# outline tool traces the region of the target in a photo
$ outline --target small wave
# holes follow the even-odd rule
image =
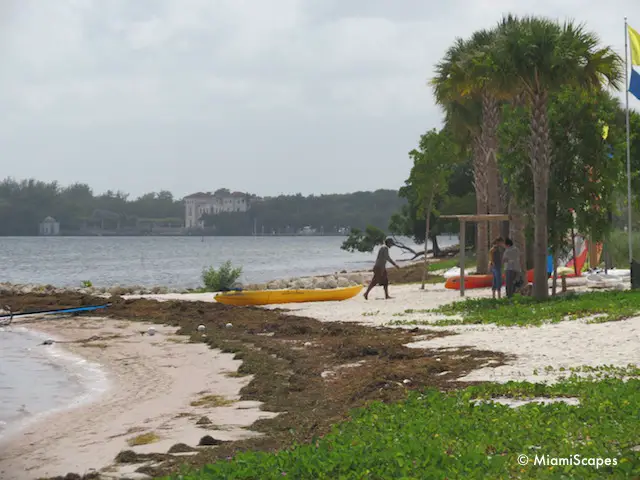
[[[35,332],[21,326],[14,326],[0,334],[0,348],[3,352],[2,372],[5,384],[0,392],[0,440],[3,440],[32,424],[52,414],[92,402],[108,390],[109,382],[106,373],[100,364],[89,361],[66,350],[61,346],[56,344],[45,346],[38,342],[53,337],[39,332]]]

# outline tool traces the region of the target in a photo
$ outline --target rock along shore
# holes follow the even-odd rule
[[[0,295],[31,294],[41,294],[54,295],[72,291],[88,295],[108,297],[112,296],[131,295],[166,294],[171,293],[191,293],[200,289],[172,288],[161,286],[142,286],[138,285],[126,286],[116,285],[108,287],[85,286],[73,287],[59,287],[51,285],[29,284],[14,284],[5,282],[0,284]],[[349,273],[343,272],[335,274],[303,277],[270,281],[266,283],[241,285],[237,285],[246,290],[307,289],[332,289],[365,284],[371,280],[372,272],[355,272]]]

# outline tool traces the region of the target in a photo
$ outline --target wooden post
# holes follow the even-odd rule
[[[465,249],[466,241],[465,237],[466,227],[466,223],[464,219],[460,219],[460,233],[459,237],[460,249],[460,296],[463,297],[464,296],[465,288]]]
[[[589,255],[589,268],[592,269],[596,268],[598,264],[598,258],[597,245],[593,242],[593,238],[594,237],[590,236],[588,241]]]
[[[573,264],[575,276],[579,276],[578,267],[577,269],[576,252],[575,234],[575,230],[573,226],[572,225],[571,230],[572,246],[573,260]]]

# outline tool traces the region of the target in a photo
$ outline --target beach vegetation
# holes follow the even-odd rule
[[[170,336],[165,339],[169,342],[179,344],[189,343],[190,341],[191,340],[187,337],[183,336]]]
[[[394,403],[373,402],[366,407],[352,411],[347,421],[336,424],[327,435],[275,452],[246,451],[209,465],[200,470],[183,472],[179,476],[167,477],[173,480],[246,479],[260,478],[266,480],[280,478],[312,479],[411,478],[535,478],[626,479],[640,475],[640,458],[635,451],[638,447],[638,412],[640,408],[640,379],[632,378],[625,381],[612,377],[595,382],[574,375],[552,386],[522,382],[509,382],[505,384],[486,384],[445,392],[433,389],[410,393],[405,400]],[[532,400],[524,405],[515,407],[491,401],[495,397]],[[546,404],[538,402],[539,398],[556,399],[570,398],[579,401],[575,405],[560,401]],[[548,462],[550,458],[574,459],[573,464]],[[579,459],[604,459],[596,466]],[[529,463],[523,464],[525,454]]]
[[[145,445],[149,444],[154,443],[160,440],[160,437],[154,432],[148,432],[136,436],[128,440],[127,439],[127,444],[131,447]]]
[[[227,371],[223,372],[226,377],[233,378],[242,378],[248,376],[249,374],[239,371]]]
[[[204,395],[198,399],[191,402],[190,405],[193,407],[202,407],[211,408],[228,406],[234,403],[234,401],[218,395]]]
[[[202,275],[202,280],[205,291],[217,292],[232,289],[242,274],[242,267],[234,267],[230,261],[225,261],[220,267],[216,268],[212,266],[203,270]]]
[[[356,251],[361,252],[372,252],[374,248],[383,244],[387,235],[382,229],[369,225],[363,230],[356,228],[351,229],[349,236],[344,240],[341,246],[341,249],[352,252]]]
[[[91,288],[93,285],[91,281],[89,280],[85,280],[81,282],[83,288]]]
[[[103,343],[97,342],[99,343],[93,343],[85,342],[79,344],[84,347],[89,347],[102,349],[106,349],[108,346],[108,344],[107,343]]]
[[[411,238],[416,244],[423,244],[425,240],[426,226],[426,216],[424,212],[424,206],[418,202],[418,196],[414,188],[414,183],[409,178],[399,192],[399,196],[406,201],[392,216],[387,226],[381,227],[369,225],[364,229],[352,229],[349,235],[340,248],[347,251],[371,252],[382,243],[389,234],[397,239],[401,237]],[[434,257],[440,258],[449,253],[451,249],[441,249],[438,240],[438,236],[447,233],[458,230],[457,223],[450,220],[440,219],[441,215],[468,213],[475,203],[473,191],[473,180],[471,174],[471,164],[466,156],[461,155],[456,163],[452,165],[452,172],[447,178],[447,184],[445,188],[434,196],[430,218],[429,239],[433,247],[426,253],[432,253]],[[397,242],[400,249],[404,252],[412,255],[412,259],[418,258],[425,254],[423,249],[416,250],[405,245],[401,242]],[[473,238],[471,225],[468,238]]]
[[[433,129],[420,137],[419,147],[408,153],[413,161],[413,166],[404,188],[408,188],[414,195],[414,202],[418,207],[418,215],[425,218],[425,239],[430,238],[431,214],[436,213],[435,208],[436,197],[444,194],[448,185],[448,181],[456,164],[462,161],[462,155],[459,147],[454,141],[450,132],[445,129],[439,130]],[[423,257],[424,262],[421,283],[421,288],[424,289],[429,268],[427,257],[428,251],[427,242],[425,242]]]
[[[570,294],[552,297],[541,301],[531,297],[515,297],[511,299],[502,299],[480,298],[457,301],[434,309],[416,310],[405,310],[405,314],[423,313],[428,315],[454,317],[450,319],[439,319],[393,320],[389,325],[429,325],[440,326],[464,324],[494,324],[500,326],[539,326],[545,323],[555,323],[567,320],[586,319],[590,323],[601,323],[626,319],[640,314],[640,292],[631,290],[612,292],[590,292],[578,294]]]
[[[628,364],[627,366],[601,365],[596,366],[586,365],[566,368],[562,367],[557,368],[549,365],[544,368],[544,374],[553,374],[557,373],[564,374],[568,374],[572,376],[579,376],[584,379],[597,381],[612,378],[622,379],[624,380],[629,378],[640,377],[640,367],[634,364]],[[537,375],[541,372],[534,370],[533,374]]]
[[[627,268],[629,267],[628,254],[628,244],[629,238],[628,233],[621,229],[616,229],[610,233],[605,247],[610,256],[612,265],[618,267]],[[633,252],[640,252],[640,233],[634,232],[632,236]]]
[[[607,140],[603,139],[603,125],[617,125],[621,111],[618,100],[607,92],[593,92],[573,87],[566,87],[550,95],[548,113],[550,121],[549,133],[553,144],[554,160],[551,164],[547,214],[549,251],[557,258],[571,252],[572,248],[571,236],[566,234],[572,230],[579,233],[595,242],[604,242],[609,247],[614,215],[618,210],[619,186],[626,185],[624,163],[625,148],[620,144],[624,137],[624,129],[617,127],[608,129]],[[522,142],[502,146],[501,163],[505,176],[509,178],[523,210],[534,203],[534,192],[531,168],[523,168],[529,155],[529,147]],[[530,130],[531,116],[528,107],[516,108],[504,108],[501,130],[502,138],[526,138],[526,133]],[[615,258],[614,264],[628,266],[628,254],[625,242],[624,258]],[[530,237],[533,232],[530,228],[528,232]]]

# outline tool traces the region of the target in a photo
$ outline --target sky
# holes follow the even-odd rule
[[[134,197],[150,191],[169,190],[177,197],[223,187],[263,195],[340,193],[402,186],[412,165],[407,153],[417,146],[420,135],[441,125],[442,115],[427,84],[436,63],[456,37],[468,37],[474,30],[494,26],[505,13],[540,15],[583,22],[619,53],[624,54],[624,16],[640,31],[640,2],[636,0],[537,0],[451,0],[440,2],[409,0],[0,0],[0,176],[88,184],[99,194],[109,189],[125,191]],[[640,102],[631,96],[630,107],[640,109]]]

